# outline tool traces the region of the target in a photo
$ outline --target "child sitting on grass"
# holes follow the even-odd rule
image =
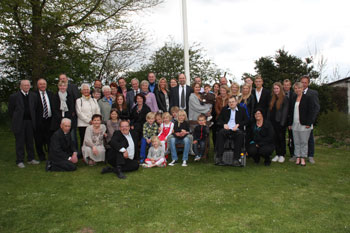
[[[209,128],[206,124],[206,117],[204,114],[200,114],[197,119],[198,125],[194,128],[193,135],[193,150],[195,154],[195,158],[194,161],[199,161],[204,154],[206,147],[205,149],[206,144],[206,140],[209,135]]]
[[[149,112],[146,116],[146,121],[143,126],[143,136],[141,140],[140,157],[141,158],[140,162],[143,163],[146,157],[146,147],[151,144],[151,140],[152,136],[157,136],[158,132],[158,126],[156,122],[155,121],[155,113],[153,112]]]
[[[152,146],[149,149],[147,158],[143,167],[149,168],[157,166],[158,167],[166,167],[166,160],[164,156],[164,151],[162,147],[160,145],[160,141],[158,137],[157,136],[153,136],[151,139]]]

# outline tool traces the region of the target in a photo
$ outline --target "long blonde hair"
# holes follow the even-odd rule
[[[187,114],[184,110],[180,109],[182,110],[179,110],[178,115],[178,120],[177,118],[178,124],[179,127],[182,122],[179,122],[179,117],[180,115],[184,115],[185,117],[184,121],[187,121]]]
[[[241,93],[240,92],[240,87],[238,83],[237,82],[233,82],[231,85],[230,90],[230,95],[233,95],[232,87],[237,87],[238,90],[237,91],[236,97],[239,97]]]
[[[242,91],[243,89],[244,87],[248,87],[249,91],[247,95],[244,95],[243,92],[242,92],[240,97],[239,100],[240,103],[243,99],[243,101],[246,105],[247,103],[248,98],[252,95],[251,94],[252,86],[248,84],[244,84],[243,86],[242,84]]]

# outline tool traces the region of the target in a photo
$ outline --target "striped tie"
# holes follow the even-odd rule
[[[43,108],[43,115],[44,119],[47,119],[48,117],[48,109],[46,100],[45,96],[45,92],[43,91],[42,90],[42,94]]]

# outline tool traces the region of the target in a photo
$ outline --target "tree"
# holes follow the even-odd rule
[[[308,75],[313,80],[319,78],[319,72],[314,69],[313,61],[313,57],[307,57],[304,61],[300,58],[296,56],[289,54],[286,50],[281,49],[276,52],[274,57],[269,56],[265,57],[262,57],[255,61],[255,69],[258,74],[261,74],[264,80],[264,86],[267,88],[271,88],[274,82],[281,82],[285,79],[289,79],[293,83],[299,80],[302,75]]]
[[[135,77],[141,80],[146,79],[148,72],[154,72],[158,78],[165,77],[168,81],[172,78],[177,78],[178,74],[184,73],[184,51],[182,45],[178,43],[173,42],[166,42],[163,47],[154,52],[151,56],[147,64],[142,65],[140,69],[134,72],[128,72],[127,75],[130,79]],[[218,68],[211,60],[206,58],[202,48],[201,48],[199,44],[193,44],[189,50],[190,64],[190,68],[191,80],[198,76],[201,77],[203,82],[210,82],[218,80],[224,71]]]
[[[135,32],[136,30],[128,26],[127,16],[132,13],[158,4],[163,0],[52,0],[1,0],[0,5],[0,42],[1,46],[0,59],[4,82],[13,86],[19,79],[28,78],[32,79],[34,86],[39,78],[44,77],[51,83],[60,72],[65,72],[76,81],[93,79],[97,77],[104,77],[114,66],[123,64],[111,59],[116,54],[120,55],[139,49],[144,39],[144,35]],[[108,45],[104,48],[99,47],[91,33],[106,34]]]

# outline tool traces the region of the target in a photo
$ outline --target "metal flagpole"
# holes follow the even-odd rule
[[[187,11],[186,0],[182,0],[182,7],[183,25],[183,37],[184,43],[184,63],[186,79],[186,84],[189,85],[190,85],[190,76],[189,57],[189,50],[188,37],[187,18]]]

